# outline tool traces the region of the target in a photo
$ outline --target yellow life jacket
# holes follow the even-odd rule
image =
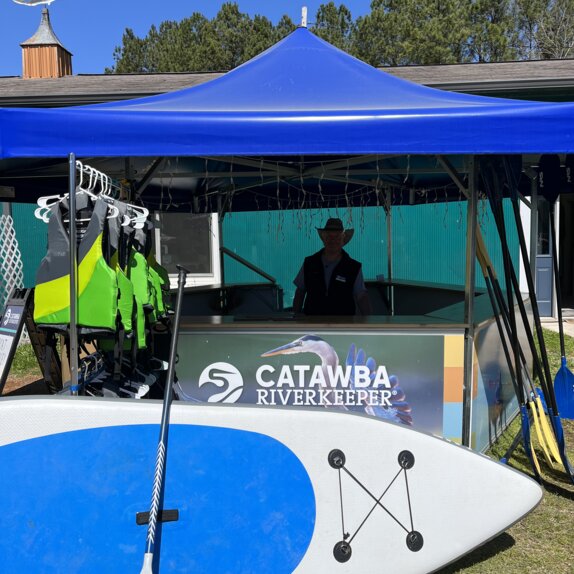
[[[81,327],[116,330],[116,320],[118,308],[118,291],[116,273],[107,265],[102,252],[102,238],[108,210],[107,204],[99,198],[95,203],[87,229],[78,246],[78,303],[76,317],[77,325]],[[58,204],[53,210],[48,225],[48,250],[40,265],[36,277],[34,319],[37,324],[51,325],[64,327],[70,324],[70,244],[68,232],[64,225],[62,211],[62,204]]]

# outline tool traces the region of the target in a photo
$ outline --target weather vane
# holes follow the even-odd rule
[[[13,0],[15,3],[27,6],[36,6],[44,4],[47,5],[51,4],[54,0]]]

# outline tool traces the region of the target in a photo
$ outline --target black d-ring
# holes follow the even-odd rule
[[[413,454],[408,450],[404,450],[399,453],[398,458],[398,462],[400,466],[404,469],[409,469],[413,467],[415,462],[415,458]]]
[[[338,542],[335,546],[333,550],[333,554],[336,560],[341,563],[347,562],[351,558],[352,552],[351,547],[349,543],[343,540],[343,541]]]
[[[333,449],[328,456],[328,461],[331,466],[336,469],[339,469],[345,466],[346,458],[342,451],[338,449]]]
[[[413,552],[418,552],[423,546],[424,542],[423,537],[421,533],[417,531],[412,531],[407,534],[406,540],[407,548]]]

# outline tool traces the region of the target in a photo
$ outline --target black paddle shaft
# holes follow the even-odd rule
[[[148,526],[146,554],[153,556],[157,519],[160,512],[160,500],[165,480],[165,464],[167,452],[167,442],[169,427],[170,410],[172,398],[178,340],[184,287],[188,271],[181,266],[177,265],[178,273],[178,287],[170,350],[166,386],[165,386],[157,456]]]
[[[523,397],[524,389],[520,357],[520,345],[518,338],[514,308],[513,286],[511,276],[513,268],[507,241],[501,192],[496,183],[497,175],[493,166],[489,165],[491,168],[490,172],[493,177],[494,189],[487,185],[489,189],[488,197],[498,231],[500,240],[503,258],[506,290],[510,341],[513,354],[516,379],[518,388]],[[521,298],[517,296],[517,301]]]
[[[550,213],[551,245],[553,270],[555,281],[556,296],[558,317],[559,333],[561,353],[561,357],[565,357],[565,348],[564,333],[562,321],[562,302],[560,282],[559,271],[557,256],[557,245],[554,216],[555,218],[555,202],[552,202],[550,206]]]
[[[169,424],[169,413],[173,391],[173,387],[175,371],[175,366],[177,354],[177,348],[180,326],[182,299],[188,270],[177,264],[178,274],[178,287],[174,317],[173,322],[173,328],[170,346],[166,386],[164,392],[164,397],[161,426],[160,441],[164,441],[167,434],[167,428]]]

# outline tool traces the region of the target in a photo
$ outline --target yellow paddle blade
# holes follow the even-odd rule
[[[552,467],[554,463],[550,454],[544,434],[541,428],[541,424],[539,418],[539,414],[533,401],[529,401],[528,405],[532,413],[532,417],[534,424],[535,433],[539,444],[543,452],[544,457],[547,463]]]
[[[541,476],[542,475],[540,466],[533,445],[532,439],[530,439],[530,447],[532,458],[532,460],[535,466],[539,476]]]
[[[535,401],[541,424],[541,428],[547,444],[550,450],[551,455],[557,464],[562,464],[557,442],[556,441],[554,434],[551,429],[545,414],[540,397],[536,396]]]

